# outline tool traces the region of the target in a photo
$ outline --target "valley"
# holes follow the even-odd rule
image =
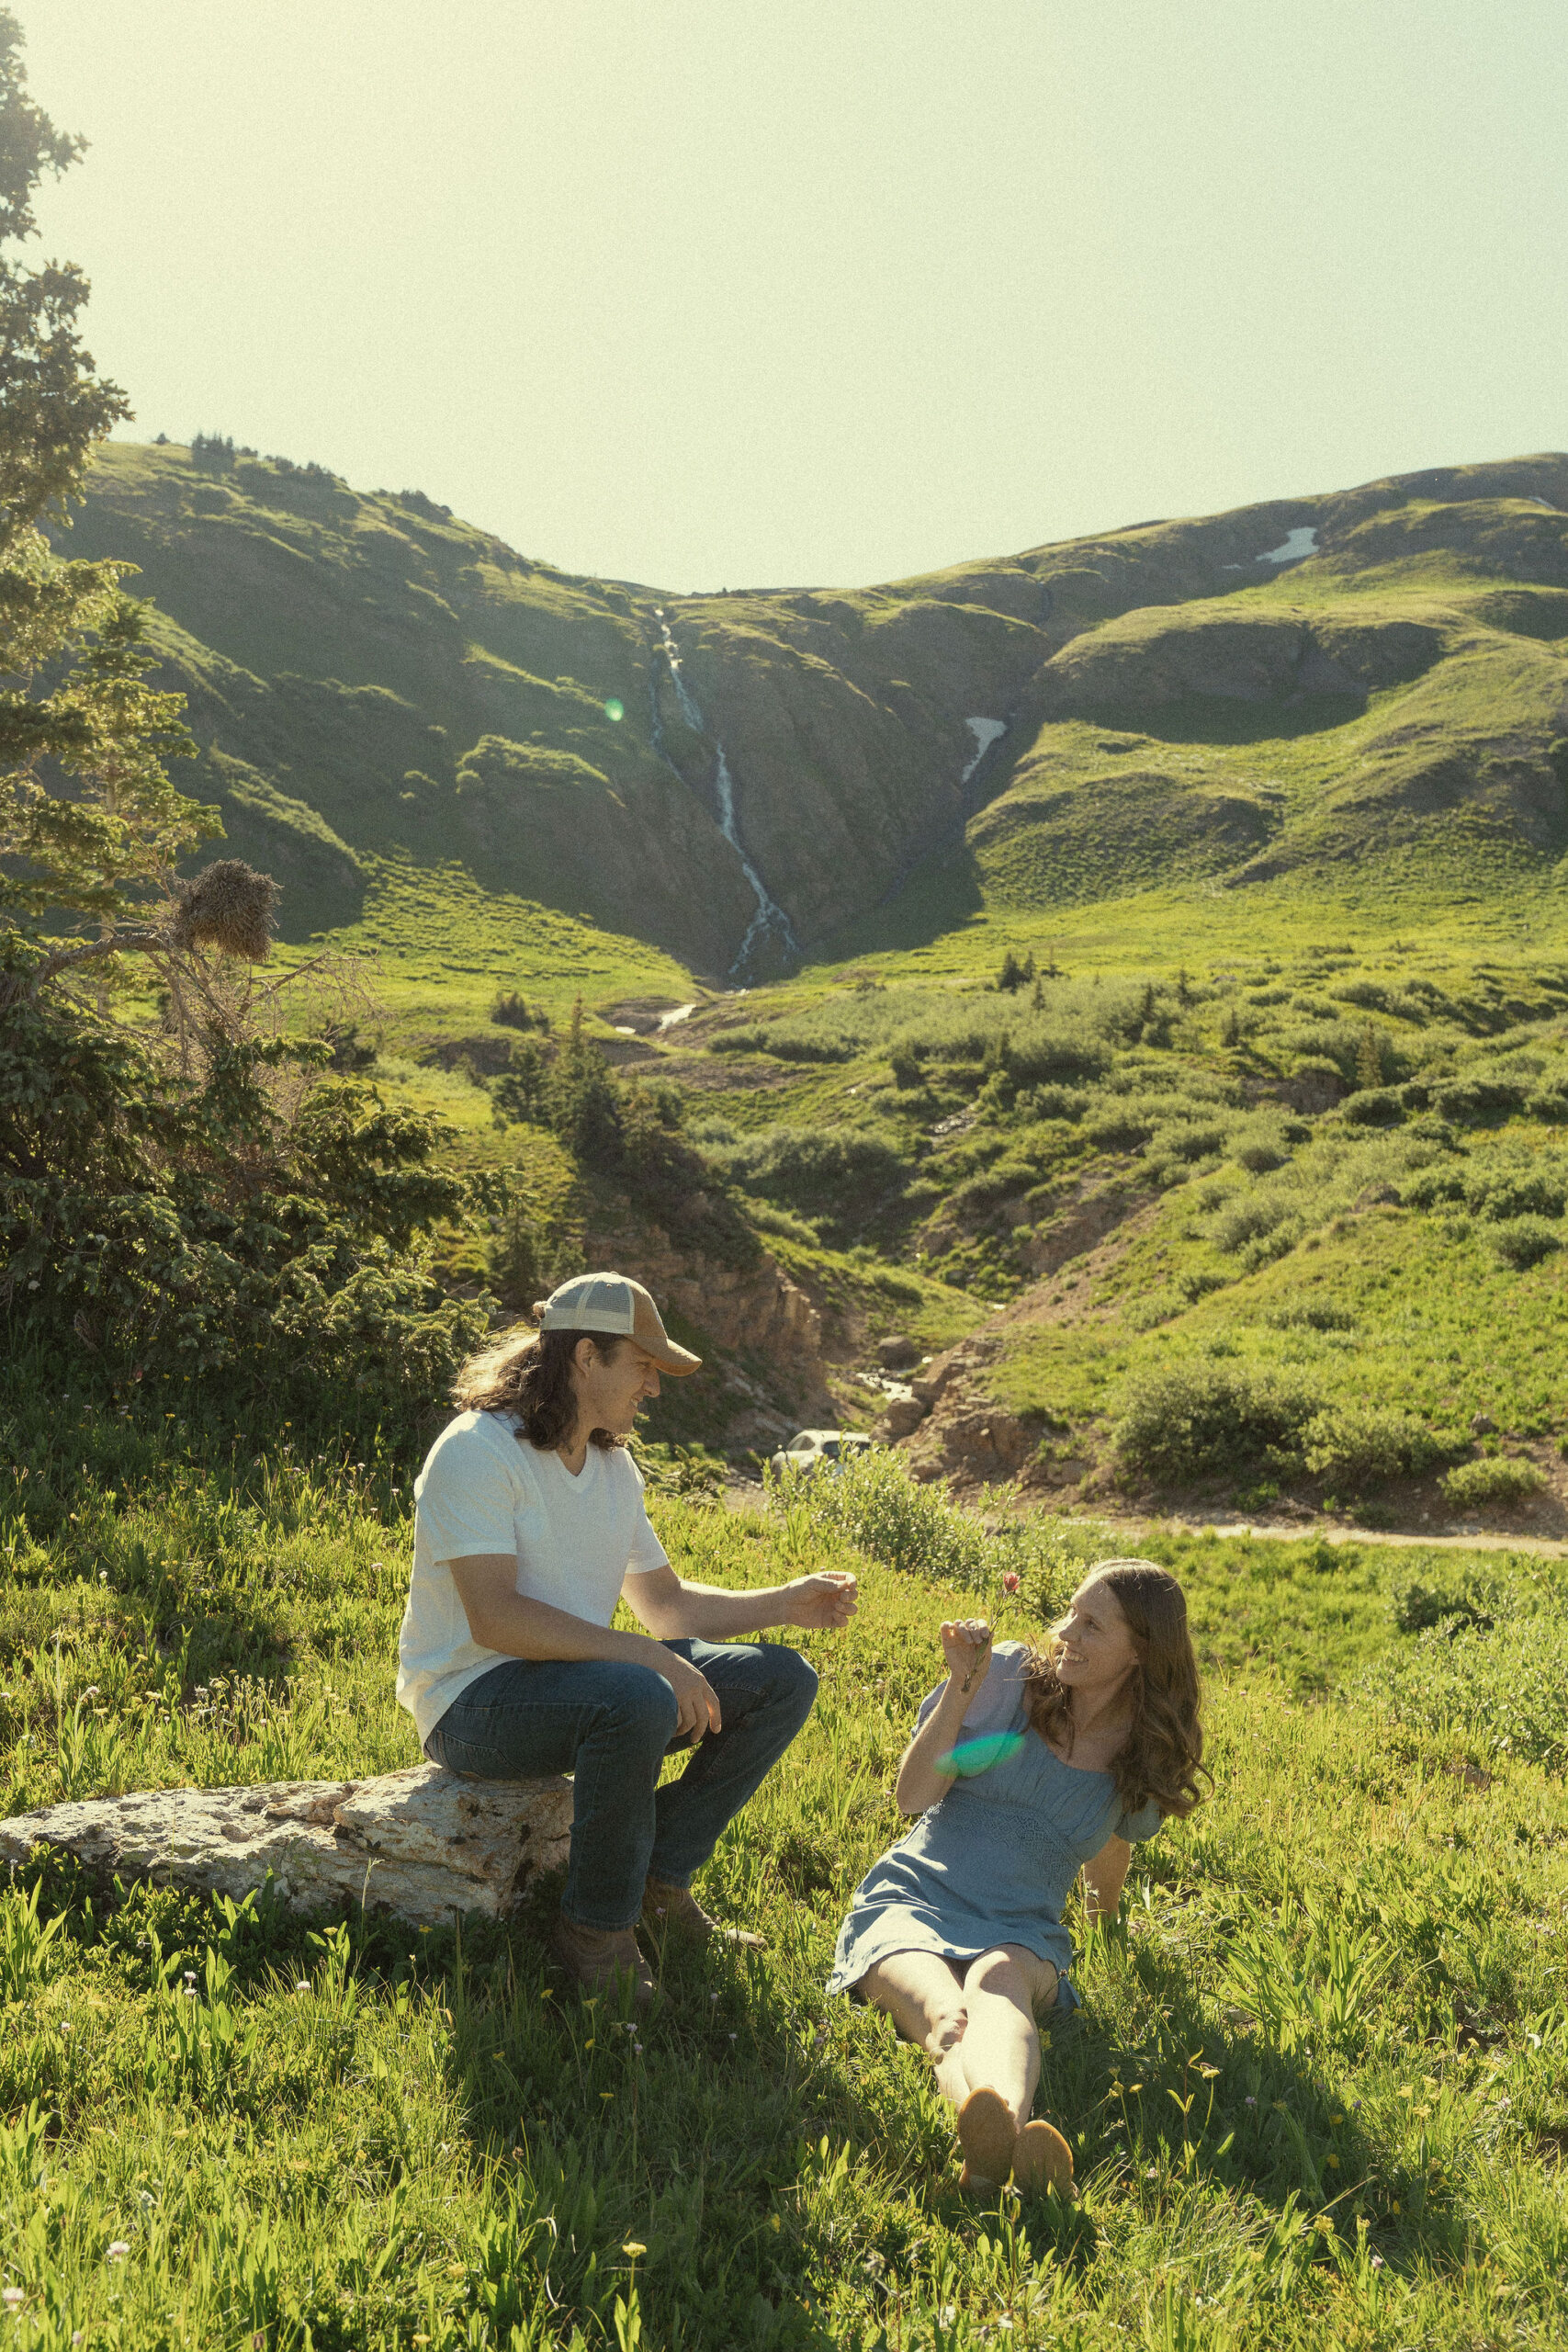
[[[102,452],[74,543],[136,560],[164,681],[182,688],[229,844],[281,882],[282,963],[330,949],[368,990],[362,1053],[378,1087],[449,1122],[451,1164],[504,1176],[511,1205],[443,1244],[446,1280],[525,1307],[543,1272],[616,1256],[660,1283],[726,1376],[704,1408],[671,1398],[654,1419],[665,1442],[765,1453],[803,1416],[874,1427],[923,1476],[1025,1504],[1284,1512],[1303,1521],[1556,1532],[1568,1523],[1559,1398],[1568,1108],[1568,458],[1478,465],[1034,551],[881,588],[691,597],[561,575],[409,493],[360,495],[325,473],[210,445]],[[686,1176],[675,1182],[551,1131],[537,1092],[576,1006],[581,1046],[634,1125],[652,1102]],[[875,1343],[896,1336],[923,1359],[889,1407]]]

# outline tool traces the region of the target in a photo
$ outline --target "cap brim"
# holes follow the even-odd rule
[[[662,1347],[657,1347],[639,1338],[637,1343],[643,1348],[660,1371],[676,1376],[687,1376],[700,1370],[703,1361],[700,1357],[680,1347],[666,1338]]]

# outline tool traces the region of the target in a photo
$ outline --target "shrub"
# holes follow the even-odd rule
[[[1405,1570],[1393,1577],[1389,1590],[1390,1611],[1397,1630],[1405,1635],[1421,1632],[1444,1623],[1491,1625],[1496,1595],[1495,1584],[1480,1582],[1462,1573],[1444,1573],[1439,1563],[1428,1562],[1418,1567]]]
[[[84,1347],[109,1372],[166,1370],[225,1385],[238,1396],[309,1400],[340,1394],[418,1413],[442,1396],[455,1363],[486,1328],[480,1307],[443,1299],[425,1267],[422,1237],[489,1190],[438,1172],[430,1163],[446,1131],[418,1114],[390,1110],[362,1082],[307,1083],[323,1048],[209,1036],[201,1077],[184,1077],[162,1046],[58,996],[13,1003],[0,1042],[0,1296],[36,1335],[70,1354]]]
[[[957,1211],[984,1212],[1034,1184],[1037,1171],[1030,1163],[1009,1156],[959,1185],[950,1196],[951,1205]]]
[[[1087,1091],[1057,1084],[1042,1084],[1027,1088],[1017,1095],[1015,1107],[1019,1117],[1028,1121],[1058,1120],[1071,1122],[1081,1117],[1092,1099]]]
[[[519,992],[514,989],[499,990],[491,1006],[489,1017],[491,1023],[523,1031],[535,1027],[547,1031],[550,1025],[548,1014],[542,1009],[531,1009]]]
[[[820,1245],[821,1234],[817,1224],[783,1206],[754,1196],[749,1203],[747,1213],[750,1222],[759,1233],[813,1248]]]
[[[1305,1459],[1308,1469],[1351,1493],[1423,1470],[1441,1456],[1441,1447],[1420,1419],[1392,1408],[1356,1404],[1332,1407],[1314,1416],[1305,1431]]]
[[[1156,1114],[1133,1102],[1112,1103],[1098,1109],[1084,1121],[1083,1133],[1098,1149],[1121,1150],[1136,1148],[1148,1142],[1155,1131]]]
[[[1507,1505],[1543,1489],[1548,1483],[1542,1471],[1529,1460],[1505,1456],[1483,1456],[1452,1468],[1440,1483],[1450,1509],[1456,1510]]]
[[[1386,1126],[1398,1124],[1404,1116],[1404,1108],[1396,1091],[1378,1086],[1368,1086],[1349,1095],[1341,1105],[1341,1116],[1348,1124],[1371,1126]]]
[[[1157,1128],[1151,1141],[1151,1155],[1190,1163],[1211,1158],[1224,1150],[1228,1130],[1224,1124],[1209,1119],[1190,1122],[1176,1122]]]
[[[1458,1121],[1472,1121],[1522,1108],[1529,1090],[1527,1079],[1487,1073],[1443,1080],[1432,1088],[1432,1106],[1442,1117]]]
[[[1296,1215],[1300,1204],[1282,1191],[1269,1190],[1246,1194],[1227,1208],[1217,1219],[1212,1236],[1215,1248],[1227,1254],[1239,1250],[1245,1244],[1269,1236]]]
[[[1548,1124],[1568,1124],[1568,1080],[1559,1077],[1538,1089],[1526,1099],[1525,1110],[1530,1117]]]
[[[1472,1177],[1464,1193],[1468,1205],[1481,1215],[1499,1221],[1529,1216],[1560,1218],[1568,1201],[1568,1171],[1560,1161],[1549,1159],[1530,1165],[1506,1166],[1483,1170]]]
[[[1230,1156],[1235,1163],[1250,1173],[1260,1174],[1270,1172],[1288,1162],[1290,1153],[1282,1135],[1270,1133],[1255,1133],[1245,1136],[1231,1146]]]
[[[1008,1044],[1008,1067],[1016,1082],[1021,1086],[1046,1080],[1100,1077],[1111,1067],[1111,1050],[1090,1035],[1047,1030],[1039,1025],[1012,1034]]]
[[[1282,1329],[1306,1329],[1321,1331],[1348,1331],[1355,1329],[1355,1318],[1348,1310],[1323,1299],[1292,1300],[1265,1311],[1263,1320],[1270,1327]]]
[[[1496,1254],[1507,1265],[1520,1271],[1529,1268],[1562,1246],[1563,1237],[1561,1228],[1539,1216],[1520,1216],[1498,1224],[1492,1237]]]
[[[802,1539],[829,1534],[897,1570],[969,1586],[1000,1603],[999,1580],[1009,1571],[1018,1576],[1017,1604],[1030,1615],[1047,1620],[1057,1611],[1085,1564],[1114,1548],[1102,1530],[1089,1524],[1068,1525],[1036,1513],[990,1532],[976,1515],[951,1502],[942,1489],[915,1480],[903,1455],[877,1446],[841,1464],[835,1471],[766,1473],[767,1508]]]
[[[1431,1208],[1437,1205],[1462,1201],[1466,1193],[1466,1170],[1460,1165],[1440,1165],[1424,1170],[1401,1188],[1401,1198],[1404,1205],[1416,1208]]]
[[[1489,1627],[1483,1621],[1457,1627],[1440,1623],[1420,1634],[1410,1649],[1386,1656],[1359,1678],[1355,1694],[1387,1707],[1399,1721],[1422,1730],[1442,1734],[1463,1733],[1486,1750],[1509,1754],[1559,1772],[1568,1762],[1568,1623],[1544,1613],[1514,1617]]]
[[[1302,1438],[1320,1402],[1312,1390],[1289,1376],[1235,1363],[1200,1359],[1172,1365],[1131,1380],[1124,1393],[1122,1416],[1112,1440],[1119,1463],[1157,1484],[1177,1484],[1263,1462],[1284,1469],[1299,1461]]]
[[[900,1456],[876,1447],[841,1464],[836,1469],[805,1472],[789,1466],[780,1475],[769,1470],[766,1482],[770,1509],[808,1530],[830,1532],[893,1568],[964,1584],[981,1585],[987,1577],[987,1539],[978,1520],[949,1502],[939,1488],[917,1484]]]
[[[777,1126],[745,1134],[731,1145],[708,1148],[713,1163],[738,1186],[807,1213],[845,1214],[872,1206],[876,1196],[901,1182],[910,1165],[908,1146],[896,1131],[829,1125],[814,1129]]]

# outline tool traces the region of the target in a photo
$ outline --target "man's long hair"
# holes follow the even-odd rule
[[[510,1413],[517,1419],[517,1436],[543,1452],[558,1448],[569,1438],[577,1420],[578,1404],[571,1378],[573,1355],[580,1340],[590,1339],[598,1355],[610,1360],[626,1343],[621,1337],[572,1330],[541,1331],[525,1324],[502,1332],[462,1364],[453,1384],[452,1397],[459,1408]],[[612,1450],[625,1442],[603,1428],[591,1430],[589,1442],[601,1450]]]
[[[1132,1634],[1137,1659],[1128,1687],[1134,1716],[1125,1742],[1110,1766],[1124,1812],[1135,1812],[1153,1798],[1164,1817],[1186,1815],[1201,1798],[1201,1780],[1213,1781],[1202,1764],[1203,1735],[1200,1720],[1201,1689],[1181,1586],[1164,1568],[1143,1559],[1112,1559],[1094,1565],[1085,1581],[1110,1589]],[[1059,1624],[1052,1628],[1043,1645],[1032,1646],[1023,1671],[1030,1723],[1057,1753],[1069,1758],[1075,1737],[1069,1693],[1056,1673],[1062,1641]]]

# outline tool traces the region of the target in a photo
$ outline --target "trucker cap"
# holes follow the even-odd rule
[[[696,1372],[703,1360],[669,1340],[656,1305],[644,1285],[615,1272],[592,1272],[575,1277],[558,1285],[547,1300],[535,1305],[534,1314],[542,1331],[573,1330],[629,1338],[645,1350],[660,1371],[682,1376]]]

